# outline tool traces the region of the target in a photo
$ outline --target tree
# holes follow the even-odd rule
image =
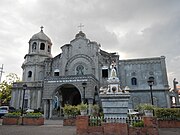
[[[6,76],[6,80],[3,81],[0,85],[0,105],[9,105],[9,104],[11,97],[11,89],[14,82],[19,82],[20,80],[20,79],[15,73],[11,73]]]

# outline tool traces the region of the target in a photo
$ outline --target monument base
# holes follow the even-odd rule
[[[129,99],[130,97],[130,93],[122,93],[120,94],[104,94],[100,95],[102,105],[104,116],[104,118],[127,118],[128,106]]]

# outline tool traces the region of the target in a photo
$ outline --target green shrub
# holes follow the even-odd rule
[[[27,112],[25,116],[24,114],[24,117],[29,118],[38,118],[43,117],[42,113],[38,112],[40,113],[29,112],[28,114]]]
[[[155,115],[158,119],[167,120],[180,120],[180,109],[178,108],[159,108],[155,109]]]
[[[21,113],[19,112],[11,112],[13,113],[8,113],[4,115],[4,117],[13,118],[17,118],[21,116]]]
[[[135,127],[144,127],[144,122],[142,121],[138,121],[140,122],[136,122],[132,123],[132,126]]]
[[[64,115],[67,117],[76,117],[76,115],[80,114],[80,112],[77,106],[67,105],[65,105],[63,109]]]
[[[99,116],[100,110],[100,109],[99,105],[95,104],[96,105],[92,105],[92,115],[95,116]]]
[[[150,110],[154,110],[156,107],[150,104],[140,104],[135,108],[139,111]]]
[[[77,106],[80,111],[85,110],[89,109],[88,108],[88,106],[89,105],[82,103],[78,105]]]

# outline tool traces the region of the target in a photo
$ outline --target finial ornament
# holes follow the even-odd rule
[[[83,26],[81,22],[79,26],[78,26],[80,30],[81,31],[82,31],[82,27],[84,27],[84,24]]]
[[[40,27],[41,29],[42,32],[44,27],[43,26]]]

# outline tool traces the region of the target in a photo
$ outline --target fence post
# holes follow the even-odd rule
[[[88,116],[77,116],[76,121],[76,134],[79,135],[87,135],[88,133],[89,118]]]
[[[147,127],[152,127],[157,128],[158,127],[157,118],[155,117],[149,117],[145,116],[144,118],[143,116],[144,126]]]
[[[157,118],[155,117],[150,117],[144,116],[143,118],[144,124],[145,130],[146,128],[146,133],[150,134],[151,135],[159,135],[158,131],[158,127]]]

